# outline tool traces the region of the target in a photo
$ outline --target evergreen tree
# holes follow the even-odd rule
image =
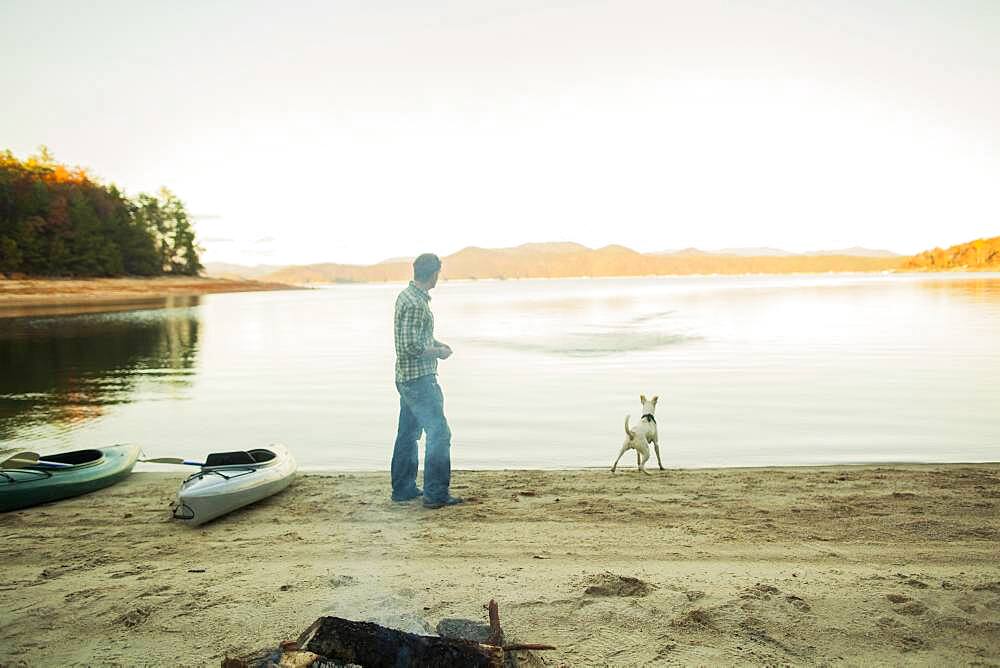
[[[20,250],[15,240],[6,236],[0,236],[0,272],[4,272],[8,273],[20,271],[23,258]]]
[[[199,260],[198,251],[195,235],[189,216],[182,201],[166,188],[161,188],[159,195],[161,199],[161,209],[167,224],[168,233],[167,237],[168,249],[167,255],[168,269],[171,273],[187,275],[197,275],[203,268]]]

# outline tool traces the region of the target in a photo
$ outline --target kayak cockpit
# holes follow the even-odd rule
[[[203,478],[204,476],[213,475],[218,476],[226,480],[253,473],[260,469],[276,463],[277,457],[273,451],[266,449],[253,449],[248,451],[237,451],[217,453],[212,453],[207,456],[201,471],[190,476],[185,482]]]
[[[207,456],[204,466],[207,468],[222,466],[237,466],[256,465],[266,463],[275,459],[276,455],[271,450],[263,449],[254,449],[247,451],[239,451],[216,453],[212,453]]]
[[[0,478],[7,483],[16,483],[47,478],[51,478],[55,474],[63,474],[75,472],[104,464],[106,460],[104,452],[97,449],[87,449],[40,456],[36,464],[21,466],[15,469],[6,469],[0,470]]]
[[[86,449],[41,456],[41,460],[58,464],[67,464],[74,467],[79,466],[90,465],[98,463],[104,458],[104,453],[96,449]]]

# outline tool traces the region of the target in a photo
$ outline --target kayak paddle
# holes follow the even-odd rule
[[[34,452],[19,452],[9,457],[2,462],[0,462],[0,467],[9,468],[22,468],[36,464],[38,462],[40,455]]]
[[[60,468],[72,467],[74,465],[71,464],[41,460],[39,454],[34,452],[20,452],[8,458],[0,463],[0,468],[15,469],[25,468],[38,465]]]
[[[167,457],[161,458],[144,459],[139,461],[146,463],[151,463],[174,464],[183,465],[204,466],[204,462],[199,462],[187,460],[180,458],[174,458]]]

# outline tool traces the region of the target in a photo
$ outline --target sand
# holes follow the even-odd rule
[[[166,300],[218,293],[298,289],[290,285],[249,280],[197,277],[159,277],[155,278],[21,279],[0,279],[0,317],[14,317],[26,315],[55,315],[102,311],[131,310],[145,305],[154,306],[171,305]]]
[[[219,665],[222,656],[243,654],[293,637],[324,613],[414,629],[432,628],[444,617],[484,618],[483,604],[495,597],[506,633],[521,641],[551,643],[559,649],[536,654],[548,665],[638,665],[817,664],[1000,665],[1000,464],[987,464],[666,471],[645,477],[631,470],[455,472],[452,491],[478,499],[464,506],[432,511],[415,502],[394,505],[387,498],[387,473],[303,474],[283,493],[196,530],[170,520],[168,506],[185,473],[136,473],[117,486],[87,496],[1,515],[0,665]]]

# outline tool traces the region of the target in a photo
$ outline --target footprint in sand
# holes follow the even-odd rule
[[[607,572],[587,579],[590,583],[585,590],[585,594],[595,596],[640,597],[649,594],[653,587],[648,583],[633,577],[621,576]]]
[[[714,623],[712,615],[708,610],[700,608],[687,611],[671,620],[670,625],[674,627],[691,628],[714,628]]]
[[[894,608],[894,611],[898,614],[902,614],[916,616],[924,614],[928,609],[926,605],[918,601],[911,601]]]
[[[899,642],[904,652],[912,651],[926,648],[926,642],[921,638],[913,636],[907,636],[902,638],[901,638]]]
[[[881,617],[876,620],[876,626],[883,631],[894,631],[905,628],[898,620],[888,617]]]
[[[347,575],[335,575],[330,580],[330,584],[334,587],[350,586],[357,582],[357,578]]]
[[[801,612],[811,612],[811,607],[806,601],[801,598],[797,596],[789,595],[785,597],[786,602],[787,601]]]
[[[71,603],[79,600],[96,599],[103,598],[108,593],[108,589],[104,588],[92,588],[88,589],[84,589],[72,592],[64,596],[64,602]]]
[[[770,600],[772,595],[780,594],[780,590],[776,587],[762,583],[758,583],[751,587],[746,589],[742,592],[740,597],[744,599],[753,599]]]
[[[151,614],[151,609],[144,607],[138,607],[128,611],[117,618],[113,622],[128,628],[132,628],[145,622]]]

